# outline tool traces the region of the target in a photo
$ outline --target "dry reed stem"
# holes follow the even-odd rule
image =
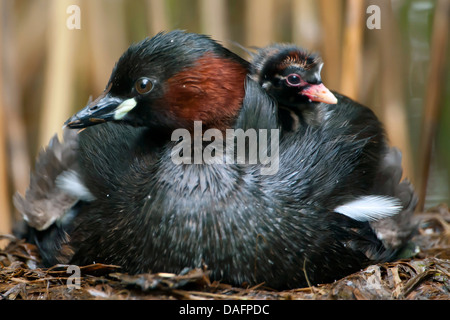
[[[418,211],[423,210],[425,202],[431,159],[433,152],[433,146],[439,122],[443,104],[442,98],[445,90],[446,72],[448,70],[449,52],[448,47],[450,23],[450,2],[447,0],[438,0],[435,9],[435,15],[433,25],[433,32],[431,42],[431,52],[429,72],[428,76],[424,109],[422,120],[422,127],[419,157],[419,196]]]
[[[380,7],[383,17],[381,28],[377,33],[380,50],[380,75],[379,79],[380,83],[381,109],[381,119],[385,126],[390,144],[400,149],[402,153],[403,176],[415,183],[416,177],[414,170],[409,135],[409,127],[407,119],[404,91],[404,83],[401,76],[405,74],[402,62],[404,60],[401,53],[401,48],[397,45],[400,41],[399,32],[391,6],[390,2],[381,0],[376,2]]]
[[[148,20],[147,27],[149,35],[157,33],[161,31],[167,31],[169,28],[169,12],[167,6],[167,0],[147,0],[147,5],[148,9],[147,12]]]
[[[210,35],[215,39],[221,42],[229,40],[229,34],[227,18],[228,11],[227,8],[226,0],[201,0],[200,3],[201,32]]]
[[[330,89],[338,90],[340,87],[341,60],[342,32],[342,14],[343,2],[340,0],[319,0],[319,17],[322,28],[322,35],[321,52],[324,62],[324,67],[322,73],[322,77],[324,81]]]
[[[353,99],[359,101],[359,94],[360,90],[363,46],[364,14],[364,2],[359,0],[348,0],[346,8],[342,53],[340,89],[341,93],[348,96]]]
[[[250,46],[265,46],[273,42],[273,36],[275,21],[275,11],[276,1],[272,0],[247,0],[245,3],[245,11],[244,26],[246,34],[246,41],[245,45]]]
[[[75,94],[74,89],[75,60],[77,49],[78,35],[77,30],[70,30],[67,28],[66,21],[69,16],[66,11],[69,6],[78,2],[67,0],[51,0],[49,5],[50,7],[50,22],[49,37],[47,38],[46,53],[48,57],[45,71],[44,92],[40,117],[39,140],[39,145],[45,146],[56,132],[61,140],[62,134],[62,126],[64,122],[71,113],[73,98]]]

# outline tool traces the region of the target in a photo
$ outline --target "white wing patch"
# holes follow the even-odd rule
[[[370,195],[368,196],[362,196],[352,201],[337,207],[334,211],[347,216],[358,221],[374,221],[398,214],[403,208],[400,200],[393,197],[374,195]]]

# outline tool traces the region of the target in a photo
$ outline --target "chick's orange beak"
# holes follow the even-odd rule
[[[323,83],[319,83],[321,84],[315,84],[311,85],[304,89],[299,93],[309,98],[311,101],[327,103],[328,104],[337,104],[338,100],[337,99],[334,95],[329,89],[325,87]]]

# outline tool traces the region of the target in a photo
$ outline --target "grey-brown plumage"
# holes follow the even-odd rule
[[[57,180],[58,176],[69,170],[78,170],[77,154],[78,150],[77,131],[64,129],[63,142],[60,142],[57,136],[53,136],[48,145],[45,149],[41,150],[36,160],[34,172],[30,176],[30,184],[24,196],[16,193],[13,198],[15,205],[29,226],[41,231],[46,229],[65,214],[79,199],[58,187]]]
[[[393,196],[401,200],[403,210],[397,215],[381,220],[370,222],[376,232],[379,239],[381,239],[386,246],[397,249],[405,246],[417,230],[418,220],[414,215],[418,199],[413,186],[408,179],[402,180],[403,169],[401,164],[402,160],[401,152],[396,148],[390,148],[381,161],[381,166],[378,172],[374,186],[374,193]]]

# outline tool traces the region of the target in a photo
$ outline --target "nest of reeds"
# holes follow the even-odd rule
[[[424,213],[418,214],[420,221],[418,234],[412,239],[417,252],[413,258],[370,266],[365,269],[332,283],[290,290],[280,291],[271,290],[262,284],[252,287],[236,287],[223,283],[210,281],[207,270],[197,269],[178,274],[163,273],[131,275],[121,272],[120,267],[111,265],[97,264],[79,267],[80,276],[75,279],[71,266],[59,265],[49,268],[39,268],[39,254],[35,246],[15,237],[7,235],[0,237],[8,242],[6,248],[0,251],[0,299],[61,299],[65,300],[90,299],[217,299],[240,300],[265,299],[280,300],[303,299],[349,299],[354,300],[377,299],[427,300],[432,299],[450,299],[450,212],[447,206],[441,205]]]

